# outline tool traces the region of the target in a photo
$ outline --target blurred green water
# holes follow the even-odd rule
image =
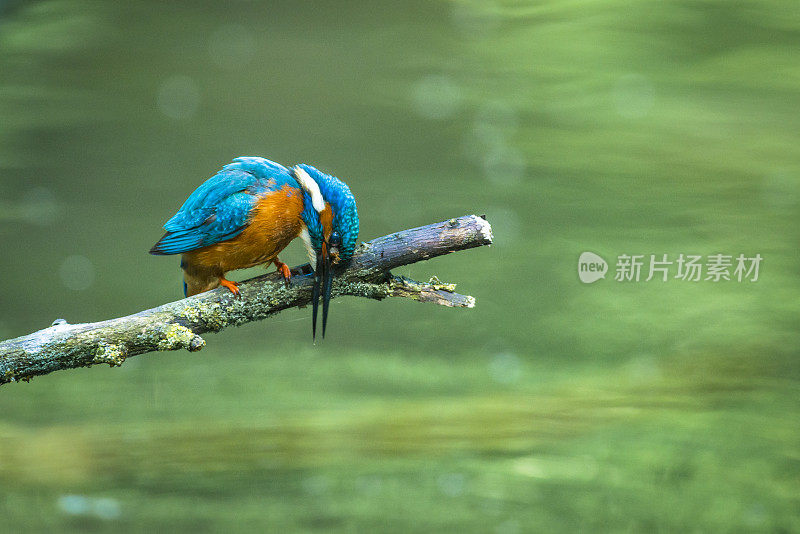
[[[212,336],[201,354],[155,354],[134,358],[118,369],[97,368],[56,374],[0,391],[0,531],[466,531],[507,533],[545,531],[800,531],[800,413],[798,240],[800,207],[800,62],[800,11],[790,1],[285,3],[111,3],[66,1],[9,3],[0,17],[0,240],[2,247],[0,337],[14,337],[48,325],[58,316],[76,322],[123,315],[179,298],[178,261],[146,255],[162,224],[199,183],[236,155],[264,155],[286,164],[307,161],[346,180],[358,198],[363,239],[468,213],[487,213],[497,245],[400,270],[421,280],[435,274],[478,298],[478,308],[467,312],[401,302],[337,301],[332,309],[330,339],[310,345],[308,309],[288,312],[272,320]],[[615,282],[612,276],[587,286],[576,278],[577,257],[589,249],[613,263],[619,254],[761,254],[764,258],[758,282]],[[290,263],[305,261],[300,246],[291,246]]]

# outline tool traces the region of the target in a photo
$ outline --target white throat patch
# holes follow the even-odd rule
[[[318,185],[317,182],[310,177],[305,170],[296,165],[293,169],[294,174],[301,187],[311,196],[313,208],[320,214],[325,208],[325,203]]]
[[[316,263],[316,253],[313,248],[311,242],[310,236],[307,228],[305,224],[301,223],[301,228],[300,236],[304,244],[309,260],[310,265],[315,269]]]

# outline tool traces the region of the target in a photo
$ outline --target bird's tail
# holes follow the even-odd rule
[[[167,231],[162,237],[150,250],[149,253],[155,255],[172,255],[187,252],[198,248],[202,246],[202,236],[194,232],[171,232]]]

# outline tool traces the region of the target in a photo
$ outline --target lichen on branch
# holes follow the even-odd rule
[[[49,327],[25,336],[0,342],[0,385],[16,381],[28,381],[31,377],[59,370],[102,364],[121,366],[128,357],[149,352],[185,349],[196,352],[206,345],[202,334],[267,318],[286,309],[310,304],[313,275],[307,265],[296,268],[289,287],[284,285],[282,276],[272,273],[247,280],[239,284],[240,297],[235,297],[224,287],[127,316],[94,323],[69,324],[63,319],[57,320]],[[360,245],[348,265],[334,279],[332,298],[344,295],[380,300],[389,297],[401,297],[453,307],[473,308],[476,299],[454,292],[455,284],[442,283],[436,276],[426,283],[392,275],[391,269],[453,252],[491,244],[493,239],[490,225],[483,217],[469,215],[384,236]]]

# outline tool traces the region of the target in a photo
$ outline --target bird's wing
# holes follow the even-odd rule
[[[154,245],[150,252],[158,255],[183,253],[236,237],[247,225],[250,212],[257,203],[259,190],[264,187],[259,178],[249,172],[235,169],[224,169],[196,189],[179,210],[164,226],[167,232],[158,243]]]

